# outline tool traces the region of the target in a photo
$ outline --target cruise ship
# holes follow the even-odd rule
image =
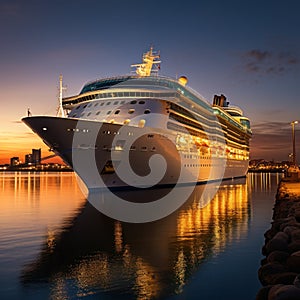
[[[160,54],[151,48],[142,58],[142,63],[132,65],[133,71],[128,75],[99,79],[86,83],[79,94],[71,97],[62,97],[62,80],[60,80],[60,99],[59,114],[55,116],[28,116],[22,119],[43,141],[73,169],[89,189],[106,187],[110,188],[130,188],[137,189],[161,186],[174,186],[180,184],[194,184],[243,177],[247,173],[249,157],[249,141],[251,137],[250,121],[237,106],[231,106],[224,95],[215,95],[211,104],[189,86],[187,77],[172,78],[159,75],[160,65]]]

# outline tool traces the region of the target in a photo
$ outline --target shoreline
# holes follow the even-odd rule
[[[258,271],[258,277],[263,287],[258,291],[256,300],[287,300],[300,299],[300,182],[291,180],[290,178],[283,178],[279,184],[276,195],[271,226],[264,234],[265,242],[262,248],[262,253],[264,257],[261,262],[261,266]]]
[[[74,172],[73,169],[45,169],[41,170],[37,169],[17,169],[19,170],[15,169],[16,170],[11,169],[8,169],[4,170],[0,170],[1,173],[6,172],[12,172],[10,173],[17,172],[32,172],[32,173],[36,172],[40,173],[41,172]]]

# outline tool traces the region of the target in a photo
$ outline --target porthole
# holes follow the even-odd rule
[[[133,100],[129,103],[132,104],[136,104],[138,102],[135,100]]]
[[[144,114],[149,114],[150,113],[150,109],[146,109],[144,112]]]

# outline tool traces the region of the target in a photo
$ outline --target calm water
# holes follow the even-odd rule
[[[143,224],[132,224],[116,221],[104,216],[89,204],[81,192],[73,173],[0,173],[0,299],[200,299],[209,300],[236,299],[241,300],[254,299],[260,285],[256,275],[260,264],[263,234],[270,224],[277,185],[282,175],[277,174],[249,174],[247,179],[224,182],[210,203],[203,208],[199,201],[204,186],[198,186],[190,198],[182,208],[166,218],[155,222]]]

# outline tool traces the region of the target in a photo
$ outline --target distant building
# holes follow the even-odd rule
[[[41,149],[32,149],[32,153],[30,154],[26,154],[25,157],[25,164],[29,165],[33,164],[35,165],[39,165],[41,162]]]
[[[25,157],[25,164],[27,165],[32,164],[32,154],[26,154]]]
[[[20,162],[19,157],[13,157],[11,158],[10,159],[10,166],[15,166],[20,164]]]
[[[32,163],[35,164],[40,164],[41,162],[41,149],[32,149]]]

